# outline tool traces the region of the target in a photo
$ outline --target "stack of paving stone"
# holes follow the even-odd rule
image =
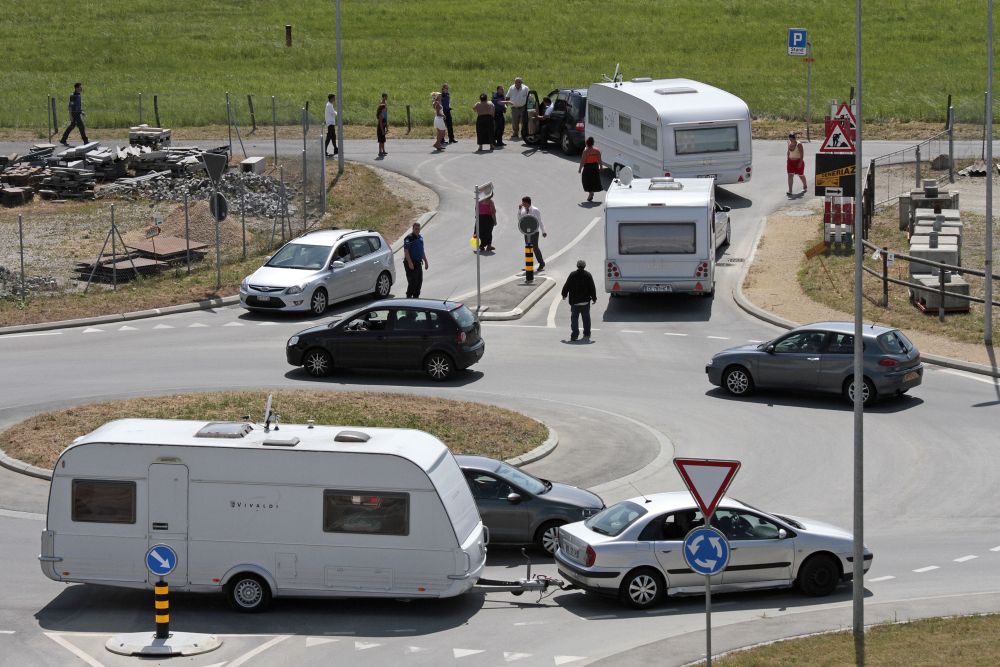
[[[20,187],[33,186],[39,184],[48,174],[48,170],[44,167],[33,165],[29,163],[20,163],[7,167],[2,173],[2,180],[12,186]]]
[[[56,151],[56,145],[47,143],[34,145],[30,148],[27,155],[18,156],[13,162],[24,164],[43,165],[47,163],[47,159]]]
[[[76,167],[50,167],[50,176],[45,179],[38,191],[41,196],[46,199],[64,198],[81,199],[93,199],[95,195],[95,173],[89,169]]]
[[[0,205],[11,207],[25,204],[31,201],[34,195],[34,189],[30,187],[21,187],[4,185],[0,185]]]
[[[132,167],[137,175],[154,171],[158,172],[167,171],[174,176],[185,176],[203,169],[200,157],[205,151],[196,147],[170,147],[160,150],[145,151],[132,159]]]
[[[148,147],[153,150],[158,150],[171,145],[171,129],[150,127],[147,123],[136,127],[131,127],[129,131],[129,143],[133,146],[143,146]]]
[[[82,166],[86,155],[92,151],[101,149],[100,143],[95,141],[84,144],[79,146],[68,148],[56,154],[52,155],[47,159],[47,163],[51,166],[72,166],[70,167]]]
[[[118,148],[100,147],[85,154],[85,164],[94,170],[97,177],[104,181],[110,181],[127,176],[129,161],[132,156],[129,151]]]

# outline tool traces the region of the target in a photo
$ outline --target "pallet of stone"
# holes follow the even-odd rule
[[[49,176],[43,180],[42,187],[39,188],[39,194],[46,199],[57,198],[94,198],[94,190],[96,177],[94,172],[85,168],[51,167]]]
[[[32,201],[34,194],[34,190],[29,187],[6,187],[0,187],[0,204],[10,207],[22,205]]]
[[[44,167],[32,165],[27,163],[20,163],[9,167],[3,171],[2,177],[5,182],[13,186],[22,187],[38,184],[48,175],[48,170]]]
[[[168,263],[173,264],[185,262],[189,251],[192,259],[199,260],[203,258],[209,248],[208,244],[195,241],[187,241],[183,238],[170,236],[158,236],[147,239],[126,241],[126,248],[137,253],[141,257],[159,260]]]
[[[100,142],[94,141],[78,146],[68,148],[54,155],[49,159],[49,163],[58,162],[68,163],[83,160],[87,154],[101,148]]]
[[[127,176],[128,160],[131,154],[118,148],[102,147],[86,154],[85,159],[86,165],[94,170],[97,177],[103,180],[113,180]]]
[[[201,168],[200,155],[205,152],[202,148],[191,147],[170,147],[159,150],[152,150],[148,152],[144,152],[132,159],[132,168],[139,174],[150,171],[168,171],[175,176],[181,176],[196,172]]]
[[[80,275],[80,279],[85,281],[89,279],[93,272],[93,281],[108,283],[115,281],[120,282],[126,282],[135,278],[137,273],[142,276],[156,275],[167,267],[167,263],[152,259],[125,255],[118,255],[117,257],[103,256],[98,263],[87,263],[81,262],[76,265],[75,271]]]
[[[158,149],[170,146],[171,142],[171,130],[166,128],[157,128],[144,124],[136,127],[131,127],[129,131],[129,144],[135,146],[147,146],[154,149]]]

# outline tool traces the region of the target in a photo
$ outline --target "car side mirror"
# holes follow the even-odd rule
[[[787,531],[783,528],[779,528],[778,533],[778,538],[781,539],[786,539],[788,535]]]
[[[517,493],[513,492],[508,494],[506,498],[512,504],[518,504],[521,500],[521,496]]]
[[[775,348],[774,344],[769,344],[765,347],[765,351],[769,354],[773,354],[775,352]]]
[[[330,264],[330,268],[335,270],[338,269],[344,268],[346,265],[343,261],[339,260],[335,260]]]
[[[720,208],[722,208],[722,211],[727,212],[727,213],[731,211],[731,207],[727,205],[724,205]]]

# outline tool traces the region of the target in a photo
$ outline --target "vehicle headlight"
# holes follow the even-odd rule
[[[595,515],[602,510],[599,508],[582,508],[581,511],[582,517],[585,519],[589,518]]]
[[[249,276],[243,279],[240,284],[240,289],[243,291],[247,291],[249,286],[249,281],[248,283]]]
[[[291,337],[288,341],[287,345],[290,346],[294,346],[298,344],[299,340],[299,337],[300,336],[296,335]]]
[[[298,294],[303,291],[303,287],[301,285],[298,285],[287,288],[285,291],[286,294],[291,295]]]

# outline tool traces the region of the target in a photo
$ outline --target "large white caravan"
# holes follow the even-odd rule
[[[620,178],[613,181],[605,196],[605,241],[606,247],[605,290],[613,295],[632,293],[690,293],[710,296],[714,294],[716,249],[729,242],[731,235],[728,207],[718,205],[715,200],[713,180],[704,178],[678,179],[663,177],[648,179],[632,179],[626,168]]]
[[[636,177],[711,177],[719,184],[747,182],[752,177],[752,157],[750,113],[747,104],[737,96],[704,83],[687,79],[652,79],[643,77],[630,80],[591,84],[588,93],[586,135],[594,138],[605,165],[616,170],[628,165]]]
[[[55,580],[147,589],[156,579],[146,571],[145,554],[154,545],[167,544],[178,553],[177,567],[165,580],[176,590],[225,593],[242,612],[264,609],[273,596],[448,597],[468,591],[481,575],[486,556],[483,525],[465,478],[448,448],[433,436],[417,430],[281,424],[279,429],[246,423],[128,419],[111,422],[80,438],[60,455],[53,472],[40,558],[43,573]]]

